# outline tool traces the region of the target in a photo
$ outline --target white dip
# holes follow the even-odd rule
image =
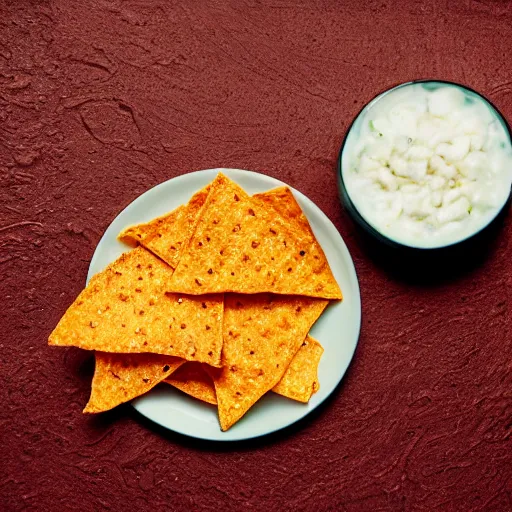
[[[505,203],[510,193],[512,181],[512,150],[510,138],[498,115],[486,101],[476,94],[456,86],[434,82],[410,84],[388,92],[371,102],[356,120],[347,138],[342,155],[342,169],[344,185],[355,207],[367,222],[384,235],[396,241],[410,246],[426,248],[448,245],[464,239],[483,228],[494,218]]]

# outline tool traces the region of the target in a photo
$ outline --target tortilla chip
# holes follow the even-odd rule
[[[153,354],[111,354],[97,351],[95,355],[96,362],[90,399],[83,412],[88,413],[97,413],[109,410],[120,404],[128,401],[147,392],[171,374],[185,362],[183,359],[169,356],[164,356]]]
[[[170,283],[169,291],[187,293],[193,295],[208,293],[235,292],[250,294],[268,292],[334,299],[342,299],[341,291],[333,276],[322,249],[310,231],[293,221],[282,217],[261,198],[251,198],[237,185],[220,173],[214,181],[187,250],[183,254]]]
[[[272,391],[283,396],[300,402],[307,403],[313,394],[320,389],[317,373],[319,362],[324,350],[318,341],[308,335],[295,355],[280,381],[273,387]],[[198,399],[216,406],[217,402],[213,381],[205,369],[203,363],[187,362],[163,381]]]
[[[174,269],[178,263],[183,249],[192,235],[198,215],[206,200],[211,185],[209,185],[194,195],[188,203],[161,217],[154,219],[150,222],[129,227],[121,232],[117,237],[122,241],[131,245],[139,243],[159,257]]]
[[[313,325],[327,305],[328,301],[305,297],[280,296],[268,294],[246,295],[225,295],[225,304],[223,325],[224,341],[222,356],[222,368],[217,374],[208,370],[213,379],[218,402],[219,418],[222,430],[226,430],[242,417],[257,400],[278,383]]]
[[[159,243],[164,236],[163,232],[159,238],[157,233],[168,226],[170,227],[176,225],[179,218],[183,217],[185,206],[181,205],[178,208],[160,217],[154,218],[150,222],[130,226],[119,233],[118,238],[121,241],[131,246],[135,247],[140,244],[161,258],[174,268],[169,262],[174,260],[174,257],[177,246],[182,244],[174,243],[177,236],[181,241],[181,234],[169,228],[169,234],[174,239],[165,247],[165,251],[169,251],[171,244],[174,248],[164,257],[156,251],[154,245],[152,248],[148,247],[152,241]]]
[[[217,405],[215,390],[212,379],[205,369],[202,363],[192,362],[187,362],[177,371],[165,379],[165,382],[198,399],[213,405]]]
[[[261,193],[253,195],[252,197],[262,202],[275,209],[279,214],[305,233],[309,233],[309,236],[314,240],[314,235],[311,229],[310,224],[296,200],[291,190],[288,187],[284,186]]]
[[[281,395],[303,403],[307,403],[313,394],[319,390],[319,385],[317,372],[319,363],[324,350],[318,341],[308,335],[297,352],[279,383],[271,390]]]
[[[184,359],[201,361],[219,367],[222,344],[222,327],[223,301],[222,295],[187,297],[163,292],[172,273],[171,268],[141,246],[129,252],[124,254],[102,272],[94,276],[87,287],[69,308],[49,338],[49,345],[66,346],[76,346],[80,348],[105,352],[128,353],[150,352],[180,357]]]

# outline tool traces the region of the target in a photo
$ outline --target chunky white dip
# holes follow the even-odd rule
[[[488,224],[503,206],[510,194],[512,179],[512,148],[508,133],[494,110],[478,95],[457,86],[433,82],[410,84],[391,91],[376,99],[360,114],[347,137],[342,156],[342,174],[347,193],[363,218],[384,235],[398,242],[417,247],[434,247],[447,245],[465,239]]]

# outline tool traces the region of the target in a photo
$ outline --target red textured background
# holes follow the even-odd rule
[[[0,0],[0,509],[5,511],[254,510],[322,510],[343,511],[412,510],[503,511],[512,509],[512,403],[510,290],[512,285],[511,220],[507,218],[483,257],[459,274],[421,284],[396,276],[369,253],[338,201],[335,176],[336,156],[345,131],[357,111],[377,92],[405,80],[430,77],[460,81],[487,95],[512,120],[512,3],[508,1],[292,1],[142,1]],[[121,209],[150,187],[187,171],[223,166],[252,169],[282,179],[312,198],[336,224],[352,253],[359,276],[363,303],[363,326],[355,360],[329,404],[296,428],[255,442],[218,446],[191,440],[156,429],[126,405],[98,418],[80,414],[88,398],[93,363],[88,352],[46,347],[47,336],[83,286],[91,256],[104,230]]]

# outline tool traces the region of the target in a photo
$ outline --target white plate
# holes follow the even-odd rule
[[[220,430],[216,408],[192,398],[169,386],[162,385],[131,402],[138,412],[162,426],[185,435],[208,440],[231,441],[253,438],[273,432],[292,424],[310,413],[332,393],[344,375],[355,351],[360,331],[361,311],[359,288],[353,262],[345,244],[336,228],[320,209],[300,192],[292,189],[295,197],[306,215],[316,236],[324,251],[334,274],[343,292],[344,300],[330,305],[311,330],[311,335],[320,341],[325,350],[318,370],[320,389],[307,404],[302,404],[269,392],[237,423],[225,433]],[[208,184],[221,171],[241,186],[250,194],[261,192],[283,185],[279,180],[254,172],[230,169],[212,169],[190,173],[164,182],[141,195],[120,213],[108,228],[99,243],[90,264],[87,281],[130,248],[117,240],[117,236],[126,226],[147,221],[166,213],[187,202],[194,193]]]

